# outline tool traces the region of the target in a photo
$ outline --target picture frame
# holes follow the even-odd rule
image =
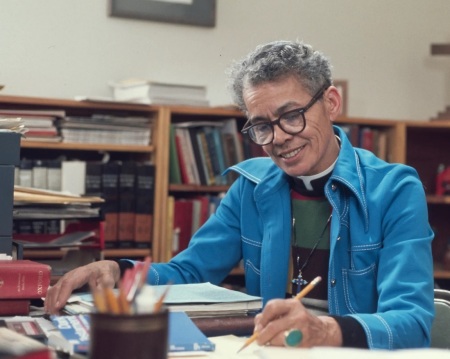
[[[341,107],[341,111],[340,115],[342,116],[346,116],[347,115],[348,95],[348,84],[346,80],[333,80],[333,85],[336,87],[340,94],[342,99]]]
[[[216,0],[109,0],[109,16],[133,19],[154,21],[208,27],[214,27],[216,19]]]

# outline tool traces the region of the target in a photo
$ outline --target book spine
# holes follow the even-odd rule
[[[203,131],[198,133],[198,137],[199,145],[201,149],[203,163],[205,167],[206,176],[207,180],[207,185],[211,185],[215,184],[215,176],[212,163],[207,141],[205,131],[204,133]]]
[[[134,246],[135,223],[135,218],[136,214],[135,210],[135,190],[136,168],[136,163],[133,161],[126,161],[121,164],[119,178],[119,205],[118,228],[118,241],[119,247],[126,248],[130,248]]]
[[[205,168],[202,157],[202,149],[199,145],[198,141],[197,140],[197,135],[200,131],[204,130],[200,127],[192,127],[188,129],[190,137],[190,143],[191,141],[194,157],[194,159],[198,170],[199,176],[200,184],[205,185],[209,184],[208,183],[207,174]]]
[[[104,163],[102,167],[102,183],[103,197],[105,201],[102,207],[103,211],[105,224],[104,229],[104,238],[105,248],[113,248],[118,246],[118,228],[119,206],[119,174],[120,162],[115,161],[113,162]]]
[[[175,200],[174,207],[174,232],[176,232],[178,236],[178,251],[174,253],[174,255],[178,253],[187,248],[188,244],[189,244],[192,232],[193,212],[193,202],[190,200],[183,199]]]
[[[193,176],[189,162],[187,147],[183,133],[183,129],[179,128],[175,128],[175,138],[177,153],[178,154],[181,177],[183,184],[191,184],[193,180]]]
[[[103,167],[101,162],[93,161],[86,162],[85,185],[85,194],[88,196],[97,196],[101,197],[103,195],[102,188],[102,167]]]
[[[181,184],[182,182],[179,159],[176,146],[175,133],[174,127],[171,123],[170,128],[170,137],[169,141],[170,145],[169,152],[169,183],[174,184]]]
[[[155,165],[151,163],[139,163],[136,168],[135,194],[136,198],[136,209],[134,231],[134,235],[135,247],[140,248],[149,248],[153,238],[153,222],[154,200],[155,167]]]
[[[2,284],[0,288],[0,299],[38,298],[45,297],[48,288],[50,284],[51,270],[50,266],[35,262],[29,261],[16,260],[12,261],[0,261],[0,276]]]

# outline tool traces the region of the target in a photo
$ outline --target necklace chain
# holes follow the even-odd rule
[[[310,259],[314,253],[323,237],[332,217],[331,213],[324,226],[318,239],[309,253],[305,261],[301,267],[300,264],[300,256],[297,256],[297,267],[299,268],[297,277],[291,280],[293,284],[296,284],[297,288],[297,293],[300,292],[301,288],[308,283],[303,277],[302,274],[303,270],[307,267]],[[295,216],[292,219],[292,244],[294,248],[295,246],[296,233],[295,226]]]

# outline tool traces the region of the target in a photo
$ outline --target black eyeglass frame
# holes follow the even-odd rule
[[[304,130],[306,126],[306,121],[305,114],[323,95],[327,88],[328,89],[329,85],[324,85],[311,99],[306,106],[287,111],[280,115],[276,120],[264,122],[260,122],[252,125],[249,119],[245,124],[240,133],[250,136],[249,137],[256,145],[263,146],[267,145],[273,142],[274,136],[274,126],[277,125],[282,130],[286,133],[293,135],[300,133]],[[293,132],[291,131],[287,131],[282,127],[281,122],[282,118],[292,113],[296,113],[296,112],[300,113],[302,117],[303,121],[303,125],[300,130]],[[271,139],[269,142],[261,144],[256,142],[252,137],[249,131],[254,127],[262,125],[269,125],[272,130],[272,134]]]

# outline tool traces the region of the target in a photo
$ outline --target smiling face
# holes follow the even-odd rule
[[[328,168],[337,158],[339,151],[339,147],[332,128],[332,123],[339,113],[341,99],[339,94],[334,86],[330,86],[324,93],[323,97],[318,101],[305,113],[306,123],[305,129],[301,133],[294,135],[287,134],[276,125],[274,127],[274,138],[273,143],[263,146],[264,150],[281,169],[291,176],[302,176],[318,174]],[[295,77],[291,76],[274,82],[268,82],[253,86],[246,86],[243,93],[249,121],[274,121],[282,114],[287,111],[304,106],[310,101],[312,97]]]

